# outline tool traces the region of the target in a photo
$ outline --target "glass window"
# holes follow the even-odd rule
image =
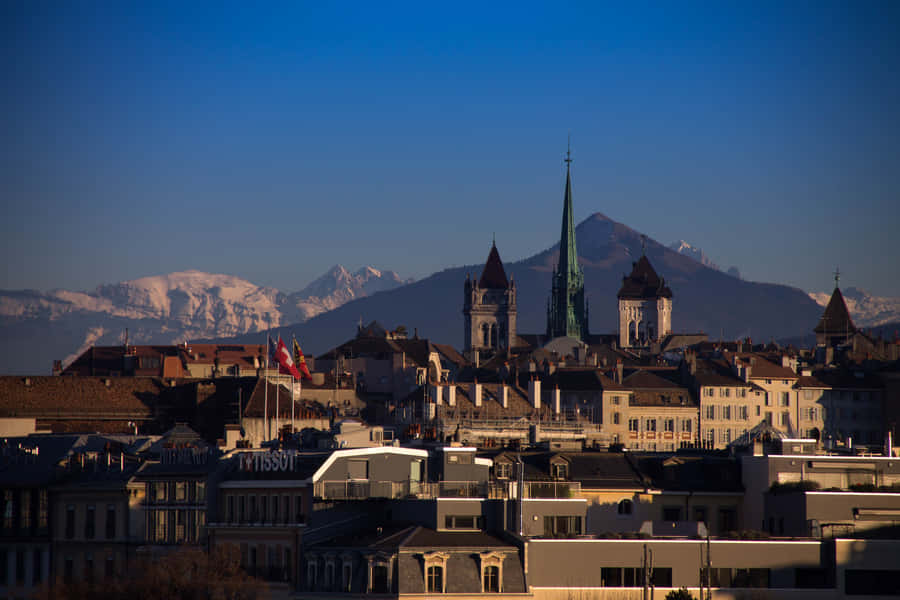
[[[684,419],[682,422],[682,432],[690,433],[692,430],[692,420],[690,419]]]
[[[618,504],[617,511],[619,515],[631,515],[633,508],[633,502],[629,499],[622,499]]]
[[[491,565],[484,568],[483,583],[483,588],[486,593],[500,593],[500,571],[498,566]]]
[[[39,530],[45,530],[48,526],[48,494],[47,490],[43,489],[38,492],[38,523],[37,523]]]
[[[175,482],[175,501],[185,501],[187,498],[186,487],[187,489],[187,483],[183,481]]]
[[[86,510],[85,525],[85,532],[84,534],[86,539],[94,539],[95,535],[96,514],[95,506],[89,505]]]
[[[706,413],[706,419],[714,420],[715,418],[715,406],[711,405],[707,405],[706,408],[705,415]]]
[[[443,586],[443,567],[438,565],[432,565],[427,568],[427,584],[426,591],[432,593],[441,593],[444,591]]]
[[[116,512],[114,504],[107,504],[106,521],[106,525],[105,529],[106,539],[111,539],[115,538],[116,532]]]
[[[665,419],[664,424],[664,430],[667,432],[674,432],[675,428],[675,423],[674,419]]]
[[[68,505],[66,510],[66,514],[65,535],[66,539],[74,539],[75,523],[75,509],[74,505]]]
[[[629,431],[635,432],[639,431],[639,420],[635,418],[631,419],[629,419]]]
[[[653,418],[651,419],[647,419],[646,422],[646,428],[645,430],[649,432],[653,432],[657,431],[657,425],[656,420],[657,419]]]
[[[40,549],[34,549],[32,555],[32,586],[41,583],[42,579],[42,553]]]
[[[25,530],[31,529],[32,522],[31,521],[31,494],[30,490],[22,490],[20,498],[20,527]]]
[[[785,391],[781,392],[781,406],[789,406],[790,404],[790,396],[789,392]]]

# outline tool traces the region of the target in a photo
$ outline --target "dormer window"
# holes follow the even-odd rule
[[[555,463],[551,465],[551,475],[553,479],[568,479],[568,465],[565,463]]]
[[[512,464],[507,462],[501,462],[495,464],[495,476],[500,479],[507,479],[511,477],[512,473]]]

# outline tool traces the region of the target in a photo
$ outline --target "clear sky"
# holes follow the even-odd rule
[[[736,265],[748,279],[792,284],[809,291],[830,290],[835,266],[843,272],[841,283],[885,295],[900,295],[900,2],[660,2],[586,3],[195,2],[0,2],[0,195],[2,199],[2,289],[93,289],[97,284],[189,269],[231,274],[293,292],[337,262],[353,269],[369,264],[418,278],[450,266],[484,262],[494,233],[504,261],[525,258],[558,240],[563,189],[566,134],[572,130],[575,212],[579,221],[597,210],[666,244],[684,238],[724,267]]]

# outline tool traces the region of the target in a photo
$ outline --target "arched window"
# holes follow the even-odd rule
[[[493,324],[492,324],[490,328],[491,336],[491,341],[490,345],[493,349],[497,347],[497,326]]]
[[[488,347],[489,345],[490,339],[489,326],[486,324],[482,324],[482,347]]]
[[[617,510],[619,515],[631,515],[633,510],[633,502],[629,499],[622,499],[618,504]]]
[[[637,337],[636,324],[634,321],[630,321],[628,325],[628,339],[630,344],[633,345],[637,343]]]

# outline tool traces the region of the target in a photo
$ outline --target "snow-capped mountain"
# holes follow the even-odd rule
[[[300,291],[290,295],[287,300],[288,304],[297,308],[304,316],[304,320],[321,313],[335,308],[356,298],[391,289],[412,282],[411,278],[403,281],[395,271],[382,271],[370,266],[364,267],[352,274],[341,265],[336,265]]]
[[[689,257],[703,265],[721,271],[724,270],[714,262],[699,248],[683,240],[679,240],[667,246],[672,250],[682,255]],[[733,277],[740,279],[741,275],[739,269],[734,266],[730,266],[725,272]]]
[[[701,249],[683,240],[679,240],[669,245],[669,249],[673,250],[678,253],[689,257],[706,266],[717,270],[721,270],[719,266],[712,261]]]
[[[352,274],[338,264],[298,293],[287,294],[270,287],[262,287],[237,277],[192,270],[99,286],[93,293],[63,290],[41,291],[0,291],[0,336],[2,349],[0,373],[49,371],[52,359],[70,360],[89,346],[121,343],[126,328],[132,343],[172,343],[193,339],[229,337],[301,322],[357,298],[397,287],[406,283],[394,272],[365,267]],[[22,349],[31,346],[38,348],[39,359]]]
[[[848,287],[841,290],[846,304],[854,323],[858,327],[872,327],[888,323],[900,321],[900,297],[886,297],[874,296],[864,290],[854,287]],[[811,292],[809,296],[824,308],[832,296],[832,292]]]

